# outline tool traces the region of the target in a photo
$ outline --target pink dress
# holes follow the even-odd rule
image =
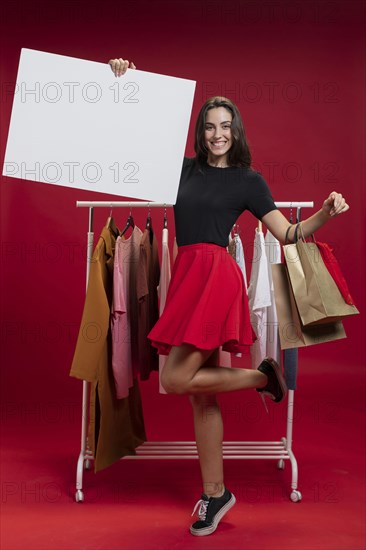
[[[163,312],[165,306],[167,294],[171,276],[170,257],[169,249],[168,244],[168,229],[163,227],[162,234],[162,259],[160,277],[159,285],[158,289],[159,305],[159,315],[161,316]],[[159,393],[167,394],[160,382],[161,374],[167,358],[165,355],[159,355]]]
[[[133,386],[133,379],[136,378],[137,371],[133,357],[132,342],[136,337],[133,333],[133,325],[131,330],[131,314],[136,317],[136,311],[133,313],[131,301],[136,294],[133,287],[136,286],[136,273],[139,255],[139,249],[142,236],[142,231],[136,226],[135,226],[130,237],[126,239],[118,237],[116,241],[114,263],[113,290],[113,299],[111,313],[112,355],[112,366],[116,390],[116,395],[118,399],[127,397],[129,393],[129,388]]]

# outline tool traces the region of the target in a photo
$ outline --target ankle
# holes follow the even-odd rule
[[[214,498],[220,498],[224,495],[225,491],[225,486],[222,491],[216,493],[211,495],[210,496]]]
[[[225,488],[224,484],[216,484],[213,488],[212,485],[210,483],[211,487],[206,487],[206,489],[204,489],[204,493],[209,497],[218,498],[222,497],[225,492]]]
[[[257,382],[256,388],[263,388],[267,385],[268,381],[268,376],[265,374],[257,370],[256,372],[258,373],[259,377],[258,384]]]

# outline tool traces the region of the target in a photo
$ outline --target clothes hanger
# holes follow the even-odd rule
[[[150,229],[151,227],[151,217],[150,206],[148,206],[148,213],[146,223],[146,229]]]
[[[149,237],[150,245],[152,245],[154,236],[152,225],[151,214],[150,210],[150,206],[148,204],[148,214],[146,222],[146,230],[149,230]]]
[[[301,218],[301,207],[299,207],[297,208],[296,219],[296,223],[299,223]]]
[[[134,220],[132,215],[131,206],[129,216],[127,220],[126,225],[120,234],[120,236],[123,236],[125,234],[129,227],[131,227],[133,230],[135,226]]]
[[[116,235],[119,235],[119,231],[112,216],[112,208],[111,208],[109,216],[107,219],[106,226],[109,229]]]
[[[296,212],[296,223],[297,225],[300,221],[301,217],[301,207],[297,207]],[[289,222],[292,226],[293,222],[293,213],[292,200],[290,203],[290,209]],[[295,233],[294,238],[296,241],[296,236],[297,230],[295,227]]]
[[[109,228],[112,221],[113,220],[112,215],[112,206],[110,212],[108,219],[107,217],[106,227]]]
[[[108,219],[107,217],[107,221],[106,226],[109,227],[109,224],[111,220],[112,216],[112,206],[110,212]]]

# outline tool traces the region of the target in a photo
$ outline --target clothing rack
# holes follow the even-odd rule
[[[301,492],[297,489],[298,481],[298,470],[296,458],[292,450],[293,418],[294,408],[294,389],[288,389],[288,395],[286,437],[282,437],[279,441],[233,441],[223,442],[223,458],[228,459],[266,459],[277,460],[277,468],[283,470],[285,466],[285,460],[290,460],[292,471],[292,475],[290,499],[293,502],[300,502],[302,498]],[[168,442],[146,442],[136,448],[136,455],[123,457],[123,460],[130,459],[197,459],[198,455],[195,441],[170,441]],[[83,470],[89,470],[94,456],[88,447],[87,439],[89,382],[83,380],[82,404],[81,448],[77,464],[75,501],[84,502],[83,483]],[[89,218],[87,240],[86,286],[87,286],[92,255],[94,238],[93,227],[93,208],[100,207],[117,208],[121,207],[138,208],[142,207],[155,208],[163,208],[172,207],[172,204],[143,201],[76,201],[76,207],[89,207]],[[297,208],[296,222],[300,221],[301,208],[314,208],[314,202],[274,202],[278,208]],[[296,371],[291,373],[290,377],[294,383],[296,378],[297,362],[297,350],[288,350],[289,365]],[[286,352],[285,354],[285,375],[286,373]]]

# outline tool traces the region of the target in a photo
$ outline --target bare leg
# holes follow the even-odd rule
[[[259,371],[250,369],[238,369],[215,366],[217,358],[217,350],[200,350],[188,344],[184,344],[180,346],[172,348],[162,372],[161,382],[164,388],[168,393],[189,394],[194,413],[195,434],[200,463],[204,492],[209,496],[221,496],[224,490],[222,440],[223,442],[223,426],[220,408],[216,400],[216,393],[241,389],[264,387],[268,382],[267,376]]]
[[[220,409],[215,395],[191,395],[190,400],[193,407],[195,435],[200,464],[203,487],[203,492],[208,496],[221,496],[224,491],[223,458],[222,446],[223,436],[223,424]]]
[[[203,488],[203,492],[208,496],[221,496],[224,491],[223,458],[222,446],[223,436],[223,423],[220,408],[215,395],[208,395],[201,394],[189,396],[193,408],[195,433],[197,448],[199,456]],[[217,365],[218,357],[218,350],[216,350],[201,368]]]
[[[161,381],[164,388],[168,393],[187,394],[214,394],[220,392],[234,391],[240,389],[261,388],[266,385],[268,380],[266,375],[255,369],[249,369],[218,367],[213,366],[201,368],[212,354],[214,350],[200,350],[188,344],[182,344],[181,346],[173,347],[169,355],[163,370]]]

